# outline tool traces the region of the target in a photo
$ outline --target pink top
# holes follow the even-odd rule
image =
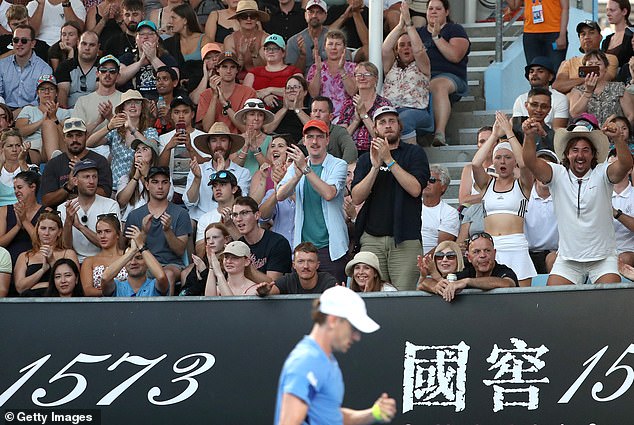
[[[343,81],[340,74],[338,72],[333,76],[328,70],[328,66],[326,62],[322,62],[321,71],[321,84],[320,95],[328,97],[332,100],[334,108],[333,113],[335,117],[338,117],[345,101],[351,98],[345,90]],[[355,68],[355,64],[352,62],[346,61],[344,65],[344,69],[348,76],[347,78],[353,78]],[[309,69],[307,76],[307,81],[310,83],[313,79],[316,73],[316,66],[314,63]],[[336,123],[336,118],[332,123]]]

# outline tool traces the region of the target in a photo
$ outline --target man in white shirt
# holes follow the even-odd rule
[[[630,183],[629,179],[631,170],[621,181],[614,183],[612,196],[613,218],[613,222],[616,240],[616,247],[619,261],[634,267],[634,189]],[[616,152],[613,148],[608,155],[608,163],[613,163],[616,159]]]
[[[423,203],[421,216],[422,222],[421,232],[423,247],[423,253],[428,252],[441,242],[446,240],[455,241],[459,232],[460,224],[459,215],[457,210],[441,199],[443,195],[446,191],[451,181],[448,168],[433,163],[430,167],[430,176],[427,186],[423,189],[422,196]]]

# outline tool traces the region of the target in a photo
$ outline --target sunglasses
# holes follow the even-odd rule
[[[265,109],[263,103],[261,102],[247,102],[246,104],[245,102],[245,107],[252,108]]]
[[[429,183],[433,184],[439,181],[438,179],[432,176],[433,177],[429,177],[428,180]]]
[[[237,19],[240,20],[248,20],[246,19],[257,20],[259,17],[260,16],[256,13],[244,13],[246,14],[242,14],[238,15]]]
[[[83,125],[82,121],[78,120],[68,120],[64,122],[64,130],[68,131],[74,128],[82,129],[80,128],[84,126]]]
[[[457,254],[453,251],[448,251],[450,252],[438,252],[434,254],[435,259],[438,260],[445,258],[451,260],[453,260],[457,258]]]
[[[83,73],[80,77],[80,91],[82,92],[86,92],[87,90],[87,82],[86,75],[83,75]]]
[[[588,131],[592,131],[596,129],[596,128],[590,121],[584,120],[578,120],[578,121],[572,124],[567,127],[567,131],[573,131],[575,127],[580,126],[585,127]]]
[[[213,173],[211,176],[211,181],[219,179],[224,179],[229,178],[229,175],[227,171],[219,171],[221,172]]]
[[[22,37],[24,38],[17,37],[13,37],[12,40],[13,44],[26,44],[30,42],[32,40],[29,38]]]
[[[101,220],[105,218],[111,217],[113,218],[117,218],[118,220],[118,215],[115,213],[103,213],[105,214],[101,214],[97,215],[97,221]]]
[[[119,71],[115,68],[112,68],[102,67],[97,70],[101,73],[108,73],[112,75],[116,74]]]
[[[477,232],[479,233],[474,233],[469,239],[469,241],[470,243],[480,238],[484,238],[490,240],[493,244],[493,239],[491,235],[489,233],[485,232]]]

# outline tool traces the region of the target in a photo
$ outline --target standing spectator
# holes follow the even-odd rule
[[[469,163],[464,166],[461,175],[461,180],[459,190],[459,204],[467,207],[481,202],[482,195],[476,187],[471,164]],[[477,146],[479,150],[492,134],[492,126],[484,126],[477,130]],[[487,169],[492,165],[492,151],[485,156],[483,163],[483,167]],[[462,242],[459,238],[458,242]]]
[[[86,10],[81,0],[66,0],[55,4],[44,0],[32,0],[27,4],[27,8],[30,18],[30,23],[37,34],[37,38],[44,41],[51,47],[59,38],[59,31],[66,21],[77,21],[81,23],[82,29],[86,16]]]
[[[451,181],[449,171],[446,167],[433,163],[430,167],[430,175],[427,186],[423,190],[422,197],[423,201],[421,221],[422,221],[421,233],[423,248],[423,254],[428,252],[441,242],[446,241],[455,241],[459,231],[460,223],[458,211],[442,199]]]
[[[612,123],[604,128],[605,134],[599,130],[589,131],[586,127],[579,125],[568,131],[564,129],[557,130],[555,137],[555,151],[562,160],[562,165],[549,163],[536,157],[534,137],[537,128],[528,119],[523,125],[525,136],[523,148],[523,158],[526,165],[536,178],[549,186],[552,196],[559,234],[559,246],[558,255],[548,280],[548,285],[583,284],[589,278],[593,283],[618,283],[621,279],[618,273],[611,200],[614,182],[622,181],[632,167],[632,157],[623,134]],[[615,141],[617,160],[609,164],[605,163],[609,146],[606,134]]]
[[[467,69],[468,55],[470,51],[470,42],[466,32],[461,25],[453,23],[449,17],[449,0],[429,0],[427,14],[428,25],[417,30],[425,46],[431,65],[431,89],[435,128],[433,146],[442,146],[446,144],[445,133],[445,128],[451,113],[451,102],[456,101],[468,93],[467,76]]]
[[[325,36],[328,31],[328,27],[324,26],[327,16],[328,6],[324,0],[308,0],[305,6],[304,18],[308,25],[305,29],[291,37],[288,42],[285,60],[287,64],[292,64],[303,72],[305,76],[312,65],[313,65],[315,52],[321,54],[321,59],[326,61],[325,48]]]
[[[123,54],[128,53],[136,54],[138,49],[135,41],[135,37],[138,24],[144,19],[144,4],[142,0],[123,0],[122,5],[122,23],[120,31],[116,32],[103,42],[102,46],[102,51],[119,59]]]
[[[76,193],[76,185],[72,180],[73,169],[76,163],[84,159],[89,159],[97,165],[99,178],[97,185],[97,193],[105,197],[110,197],[112,190],[112,177],[110,165],[104,157],[86,149],[86,126],[83,119],[72,117],[66,120],[63,126],[64,139],[66,144],[66,151],[48,161],[43,174],[41,192],[43,206],[54,208],[71,197],[70,195]]]
[[[4,99],[6,104],[13,110],[36,103],[37,79],[42,75],[52,74],[52,70],[50,66],[40,58],[34,55],[33,49],[36,43],[35,38],[35,31],[32,26],[24,25],[18,25],[13,32],[13,47],[14,55],[0,59],[0,96]]]
[[[62,62],[55,72],[58,82],[58,101],[61,107],[67,109],[72,109],[75,105],[79,97],[87,95],[94,92],[97,86],[97,80],[99,43],[97,34],[91,31],[82,33],[79,43],[77,56]]]
[[[569,0],[541,0],[537,1],[523,0],[506,0],[512,10],[518,9],[524,4],[524,29],[523,44],[526,63],[530,64],[535,57],[546,54],[552,62],[555,70],[559,68],[560,63],[565,59],[568,46],[567,28],[569,19],[569,12],[570,4]]]
[[[343,208],[343,201],[347,167],[346,162],[326,153],[329,131],[327,124],[319,120],[310,120],[303,127],[304,142],[309,154],[307,159],[297,146],[290,147],[289,155],[296,167],[290,167],[278,187],[277,198],[280,202],[295,192],[296,200],[294,242],[310,242],[319,249],[320,270],[331,274],[339,281],[345,281],[345,267],[349,240]]]
[[[167,198],[170,187],[170,170],[166,167],[152,167],[149,171],[146,180],[149,198],[146,204],[130,212],[126,224],[126,236],[140,228],[145,238],[145,245],[154,255],[164,270],[169,282],[169,293],[173,294],[175,285],[180,279],[180,272],[184,268],[183,257],[186,249],[187,241],[192,232],[191,222],[187,211],[171,202]],[[101,285],[105,285],[106,277],[104,274],[104,281]],[[137,240],[137,247],[141,241]],[[158,275],[152,271],[153,276]],[[131,271],[128,267],[129,276]]]
[[[601,50],[606,53],[614,55],[618,58],[620,70],[617,80],[626,82],[625,76],[627,76],[628,63],[631,57],[634,56],[634,47],[632,44],[633,34],[630,28],[627,28],[631,25],[629,18],[631,11],[631,5],[629,0],[608,0],[606,6],[606,14],[608,21],[613,27],[614,33],[607,35],[601,44]]]
[[[301,3],[293,0],[278,0],[278,8],[273,9],[270,13],[270,20],[263,24],[263,29],[270,34],[279,34],[287,42],[294,35],[306,28],[306,24],[303,18],[304,11],[303,11]]]
[[[338,158],[345,160],[348,164],[352,164],[356,163],[358,156],[355,144],[351,136],[344,127],[332,123],[334,116],[334,107],[331,100],[327,97],[317,96],[312,101],[309,119],[315,119],[323,121],[329,126],[329,143],[327,149],[328,153]],[[303,122],[304,121],[303,114],[297,114]]]
[[[81,23],[77,21],[68,21],[61,27],[60,34],[60,39],[48,49],[48,61],[55,73],[60,63],[77,57],[78,48],[83,29]]]
[[[115,201],[97,194],[98,170],[98,164],[90,159],[84,159],[77,162],[73,169],[71,182],[77,189],[77,198],[68,201],[57,208],[64,223],[63,232],[63,238],[64,246],[73,247],[81,263],[86,257],[96,255],[99,251],[99,238],[96,232],[96,224],[99,216],[105,214],[114,214],[119,217],[119,206]]]
[[[409,9],[406,2],[401,2],[401,17],[398,24],[387,36],[382,46],[383,70],[385,77],[383,92],[384,96],[396,107],[404,127],[402,136],[403,142],[416,144],[416,129],[423,128],[433,131],[434,121],[429,106],[431,68],[429,57],[420,37],[409,16]]]
[[[370,152],[361,156],[356,167],[352,184],[352,199],[355,205],[364,204],[356,219],[356,231],[360,238],[361,250],[373,252],[378,258],[383,272],[387,280],[400,290],[414,290],[419,272],[415,260],[422,250],[421,239],[421,213],[422,205],[421,194],[426,185],[430,175],[428,162],[424,151],[420,146],[401,143],[400,138],[401,126],[396,109],[384,106],[376,111],[374,117],[376,137],[372,140]]]

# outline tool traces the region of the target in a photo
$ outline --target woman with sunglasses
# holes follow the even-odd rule
[[[99,240],[100,251],[97,255],[85,258],[81,266],[81,280],[83,283],[83,291],[86,296],[97,297],[101,297],[102,293],[101,286],[103,274],[106,268],[123,255],[124,251],[120,249],[121,229],[121,225],[116,214],[110,213],[97,216],[96,233]],[[127,271],[124,266],[115,279],[122,280],[127,280]]]
[[[114,109],[115,114],[110,120],[107,125],[96,131],[89,136],[86,143],[89,148],[107,144],[111,147],[111,156],[113,189],[117,191],[119,179],[127,173],[134,156],[134,151],[130,146],[135,139],[145,140],[150,139],[158,141],[159,137],[156,129],[150,125],[152,121],[149,114],[149,104],[137,90],[129,90],[122,94],[120,102]]]
[[[78,265],[79,263],[76,253],[73,249],[64,249],[62,242],[62,233],[63,225],[59,215],[52,212],[42,212],[35,226],[35,230],[32,240],[32,248],[28,251],[21,253],[18,257],[14,267],[14,279],[16,288],[21,297],[43,297],[48,287],[52,265],[60,258],[68,258]]]
[[[339,119],[338,124],[345,127],[355,142],[359,156],[363,153],[369,152],[371,138],[374,138],[374,128],[373,115],[375,110],[383,106],[391,106],[390,101],[380,95],[376,92],[379,71],[377,67],[370,62],[360,62],[355,69],[354,76],[358,89],[358,93],[352,98],[345,101],[342,107]]]
[[[245,140],[244,146],[230,156],[231,161],[242,167],[247,168],[252,176],[257,171],[262,164],[266,162],[266,158],[268,147],[273,137],[265,133],[265,125],[271,123],[274,117],[273,113],[266,109],[263,101],[259,99],[253,98],[246,101],[244,107],[235,113],[235,120],[244,125],[245,131],[242,135]]]
[[[496,119],[491,136],[476,153],[472,161],[472,166],[475,183],[483,195],[484,225],[485,232],[492,235],[496,251],[496,261],[509,267],[516,273],[521,286],[530,286],[531,280],[537,273],[529,255],[528,242],[524,233],[524,217],[534,180],[532,174],[524,165],[521,146],[513,132],[512,125],[504,113],[496,112]],[[493,149],[493,165],[496,175],[487,172],[483,165],[487,155]],[[508,140],[498,144],[498,138],[505,135]],[[519,166],[519,178],[515,178],[515,171]]]
[[[228,0],[225,2],[228,8],[212,11],[209,15],[205,24],[205,32],[208,38],[214,42],[221,44],[225,42],[226,37],[236,31],[240,31],[240,26],[239,21],[231,18],[236,15],[236,13],[239,0]]]
[[[361,251],[355,255],[353,259],[348,262],[345,268],[346,275],[351,278],[350,283],[350,289],[356,292],[387,292],[398,291],[395,287],[388,282],[385,282],[381,271],[378,258],[374,253],[366,251]]]
[[[226,245],[222,254],[222,269],[217,256],[212,247],[208,245],[206,249],[207,258],[211,269],[208,274],[205,289],[205,296],[234,296],[257,295],[256,287],[259,283],[253,282],[249,267],[251,263],[251,252],[247,244],[241,241],[235,241]],[[227,275],[223,274],[223,268]]]
[[[265,56],[263,50],[264,41],[269,35],[261,29],[261,22],[267,22],[270,18],[268,13],[259,10],[256,0],[240,0],[236,8],[236,13],[229,19],[238,21],[240,29],[226,36],[224,40],[224,51],[234,51],[238,56],[243,68],[243,74],[238,76],[240,81],[244,80],[246,73],[256,66],[262,66],[265,62]]]
[[[81,282],[79,270],[76,263],[70,259],[62,258],[55,262],[51,269],[48,287],[45,296],[48,297],[59,297],[63,298],[74,297],[83,297],[84,294]]]
[[[59,108],[57,102],[58,88],[56,78],[48,73],[39,77],[37,84],[37,106],[27,105],[21,110],[16,119],[15,125],[26,142],[30,143],[29,157],[34,165],[49,161],[56,150],[60,151],[60,131],[59,123],[70,117],[70,110]]]
[[[223,252],[226,245],[233,240],[226,227],[221,222],[215,222],[206,226],[204,233],[204,246],[203,255],[199,256],[195,254],[192,255],[192,264],[183,270],[181,276],[182,288],[179,294],[181,296],[202,296],[205,292],[205,286],[208,278],[209,268],[208,258],[206,254],[208,246],[215,252]]]
[[[420,273],[420,277],[416,289],[432,293],[436,293],[434,289],[437,281],[446,277],[450,274],[456,274],[464,269],[464,260],[461,249],[457,242],[451,241],[443,241],[437,245],[433,252],[424,256],[418,256],[417,263]]]

